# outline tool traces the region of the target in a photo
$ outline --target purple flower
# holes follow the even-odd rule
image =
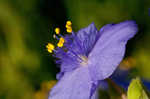
[[[137,31],[137,25],[132,21],[127,21],[117,24],[109,24],[103,27],[98,31],[95,26],[94,23],[91,24],[87,27],[80,30],[76,33],[72,32],[72,34],[64,36],[65,42],[63,47],[57,47],[54,51],[54,56],[60,60],[57,61],[60,65],[61,72],[57,75],[57,79],[59,79],[58,83],[54,86],[50,92],[49,99],[94,99],[95,97],[95,93],[96,89],[100,82],[100,80],[103,80],[111,75],[115,70],[123,58],[125,51],[125,46],[128,40],[134,36]]]

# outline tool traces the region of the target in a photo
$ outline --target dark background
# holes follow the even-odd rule
[[[56,67],[55,60],[50,53],[47,52],[46,45],[49,42],[55,43],[56,41],[53,37],[55,27],[60,27],[62,31],[65,31],[65,24],[67,20],[71,20],[73,24],[73,30],[76,31],[84,27],[88,26],[91,22],[95,23],[99,30],[103,25],[112,23],[116,23],[127,20],[135,20],[138,25],[139,29],[138,33],[133,39],[128,42],[127,47],[125,60],[124,65],[120,68],[126,69],[130,69],[131,76],[139,76],[144,79],[149,80],[150,78],[150,40],[150,17],[148,13],[148,9],[150,8],[150,0],[0,0],[0,99],[46,99],[48,90],[52,87],[51,81],[55,81],[55,74],[60,70]]]

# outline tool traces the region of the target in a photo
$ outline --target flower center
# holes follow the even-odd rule
[[[60,28],[56,27],[58,28],[55,28],[55,30],[56,36],[54,33],[53,37],[57,39],[58,40],[59,40],[57,44],[57,48],[58,46],[60,48],[64,46],[65,40],[61,34],[60,33]],[[66,24],[66,30],[68,33],[72,33],[72,25],[71,21],[67,21]],[[52,43],[48,43],[48,45],[46,46],[48,50],[48,52],[52,53],[55,49],[55,47]],[[58,37],[57,36],[57,35],[61,37],[60,38]]]
[[[80,56],[81,60],[82,58],[81,66],[84,66],[88,64],[88,58],[85,56]]]

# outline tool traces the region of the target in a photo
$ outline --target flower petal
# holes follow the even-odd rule
[[[53,87],[50,93],[49,99],[89,99],[91,91],[92,83],[90,77],[89,72],[87,67],[81,67],[79,68],[78,68],[71,72],[66,72],[64,75],[59,81],[54,88]]]
[[[91,23],[88,27],[81,29],[77,32],[78,39],[79,37],[82,41],[83,40],[85,39],[85,35],[87,35],[96,36],[94,34],[96,33],[97,29],[94,23]]]
[[[134,36],[137,31],[137,25],[132,21],[127,21],[114,25],[110,25],[105,28],[99,32],[102,32],[100,33],[101,35],[95,45],[88,57],[89,61],[88,60],[89,69],[91,76],[93,80],[102,80],[110,76],[119,64],[123,58],[125,51],[125,46],[128,40]]]
[[[65,72],[71,71],[75,69],[80,65],[80,61],[82,61],[79,56],[79,55],[82,56],[87,56],[88,54],[91,50],[96,42],[96,38],[97,38],[99,33],[98,32],[98,31],[95,26],[94,23],[91,23],[89,26],[78,31],[77,33],[78,34],[72,33],[72,35],[66,35],[65,37],[66,43],[64,44],[68,51],[66,52],[65,53],[62,49],[58,48],[55,54],[56,54],[55,56],[61,60],[58,61],[56,61],[61,63],[60,68],[61,68],[61,72],[57,75],[57,79],[60,79],[63,75],[64,71]]]
[[[79,54],[87,56],[91,50],[94,45],[96,41],[96,39],[98,35],[99,34],[97,29],[96,28],[95,24],[93,23],[92,22],[89,26],[78,31],[75,38],[74,37],[74,41],[72,47],[72,48],[74,51],[75,52]]]

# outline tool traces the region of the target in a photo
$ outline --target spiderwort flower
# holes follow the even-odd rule
[[[109,24],[103,27],[98,31],[95,26],[94,23],[91,24],[87,27],[80,30],[76,33],[72,31],[72,29],[71,25],[72,25],[71,21],[67,21],[66,26],[67,30],[66,30],[69,34],[65,36],[62,36],[59,29],[56,29],[56,33],[55,38],[59,40],[56,49],[50,42],[47,47],[49,52],[54,52],[54,56],[60,60],[55,61],[57,62],[56,63],[60,64],[60,72],[61,73],[57,74],[58,83],[54,86],[50,92],[49,99],[94,99],[93,96],[95,92],[100,80],[103,80],[108,77],[114,72],[116,68],[123,58],[125,51],[125,46],[128,40],[134,36],[137,31],[137,25],[132,21],[128,21],[122,22],[118,24]]]

